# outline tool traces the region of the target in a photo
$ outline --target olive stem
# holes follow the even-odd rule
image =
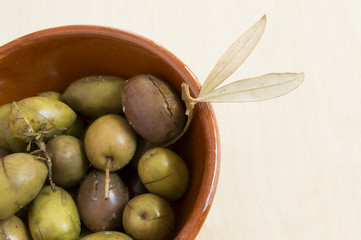
[[[45,155],[45,159],[44,159],[47,165],[48,171],[48,177],[49,183],[53,192],[57,192],[56,191],[55,185],[52,178],[52,164],[51,159],[47,151],[46,150],[46,146],[44,142],[42,141],[36,141],[36,144],[39,148],[44,154]]]
[[[110,166],[112,159],[113,158],[107,157],[107,159],[105,171],[106,176],[105,177],[105,199],[106,201],[109,197],[109,190],[110,178],[109,176]]]
[[[196,104],[201,101],[197,100],[199,99],[193,98],[190,94],[189,85],[185,84],[187,83],[182,83],[181,88],[182,86],[182,99],[185,103],[186,107],[186,111],[185,113],[187,116],[187,121],[182,131],[174,138],[165,144],[164,143],[163,147],[167,147],[179,140],[185,133],[188,129],[190,125],[193,118],[193,112],[195,104]]]
[[[21,137],[24,141],[29,142],[27,149],[28,151],[30,150],[31,142],[35,142],[39,149],[45,156],[45,158],[41,157],[40,158],[44,160],[46,162],[48,170],[48,177],[49,183],[53,192],[57,192],[56,191],[55,185],[52,178],[52,164],[51,159],[46,149],[46,145],[44,141],[45,136],[48,131],[47,130],[44,125],[42,129],[38,131],[35,131],[30,123],[26,117],[25,117],[16,103],[17,102],[13,102],[12,104],[14,108],[15,108],[19,115],[19,117],[14,121],[20,120],[20,119],[24,120],[27,126],[26,131],[21,136]]]

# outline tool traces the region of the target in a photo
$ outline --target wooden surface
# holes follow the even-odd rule
[[[268,17],[267,29],[262,39],[254,51],[239,70],[232,75],[229,81],[260,75],[271,72],[305,71],[305,81],[297,90],[283,97],[265,102],[236,104],[214,104],[221,135],[222,158],[219,183],[213,206],[197,240],[235,239],[255,240],[342,239],[361,240],[361,47],[361,30],[359,18],[361,10],[360,1],[316,0],[301,0],[185,1],[50,1],[46,0],[18,1],[0,0],[0,45],[33,31],[56,26],[72,24],[94,24],[122,28],[145,36],[163,45],[184,61],[202,82],[227,47],[242,33],[264,14]]]

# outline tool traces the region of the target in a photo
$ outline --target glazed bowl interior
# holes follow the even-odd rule
[[[128,78],[138,74],[151,73],[163,79],[172,85],[180,95],[181,82],[186,82],[190,87],[191,93],[196,97],[200,89],[200,85],[194,76],[182,62],[167,50],[150,40],[140,36],[124,31],[110,28],[94,26],[65,26],[36,32],[20,38],[0,47],[0,105],[35,95],[40,92],[50,90],[63,92],[70,83],[82,77],[90,75],[114,75]],[[218,178],[219,160],[219,141],[217,125],[213,110],[209,104],[202,103],[196,105],[194,118],[190,128],[187,132],[175,145],[175,150],[185,161],[190,170],[191,178],[190,186],[183,198],[173,203],[176,215],[176,227],[174,239],[194,239],[201,227],[207,215],[213,199]]]

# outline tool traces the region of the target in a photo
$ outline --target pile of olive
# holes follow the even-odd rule
[[[69,239],[112,239],[116,240],[143,239],[168,239],[172,237],[175,225],[175,214],[169,202],[179,200],[185,192],[189,183],[189,172],[183,159],[170,149],[161,146],[176,137],[184,127],[185,119],[183,103],[167,83],[152,75],[138,75],[126,80],[113,76],[91,76],[82,78],[72,83],[63,94],[55,92],[43,92],[36,96],[23,99],[15,103],[0,106],[0,239]]]

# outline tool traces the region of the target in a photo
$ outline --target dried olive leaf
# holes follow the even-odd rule
[[[261,38],[264,32],[266,25],[266,15],[265,15],[248,30],[237,39],[226,51],[219,60],[211,72],[206,79],[200,92],[199,97],[203,97],[214,89],[218,86],[225,80],[243,63],[253,50]]]
[[[188,117],[186,124],[181,133],[163,146],[168,146],[174,143],[184,135],[191,123],[193,116],[193,110],[196,103],[203,102],[245,102],[265,100],[281,96],[290,92],[299,86],[304,80],[304,73],[270,73],[262,76],[240,80],[218,88],[217,87],[233,73],[245,60],[252,51],[260,39],[265,29],[266,23],[266,14],[260,20],[230,46],[219,60],[205,81],[197,98],[193,98],[190,93],[189,87],[186,83],[182,83],[182,99],[185,103],[187,109],[185,113]]]
[[[296,88],[301,84],[304,79],[304,73],[270,73],[265,75],[257,77],[245,79],[240,80],[229,84],[214,90],[202,98],[197,98],[197,101],[204,102],[243,102],[258,101],[270,99],[278,97],[286,94],[290,92]]]

